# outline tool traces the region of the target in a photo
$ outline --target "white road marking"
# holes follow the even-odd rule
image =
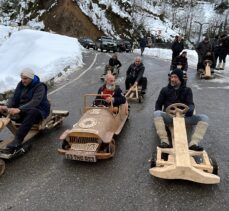
[[[96,52],[95,57],[93,61],[89,67],[85,70],[77,77],[71,81],[67,83],[52,91],[48,93],[48,96],[51,95],[55,94],[56,92],[71,84],[79,79],[86,73],[90,70],[96,61],[97,57],[97,53]]]

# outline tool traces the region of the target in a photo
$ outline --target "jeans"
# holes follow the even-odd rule
[[[207,115],[201,114],[197,115],[193,115],[189,117],[185,117],[185,124],[188,125],[195,125],[200,121],[202,121],[208,123],[209,119]],[[173,122],[173,121],[172,117],[165,112],[158,110],[156,111],[154,111],[154,118],[159,117],[163,117],[163,119],[166,125],[172,124]]]

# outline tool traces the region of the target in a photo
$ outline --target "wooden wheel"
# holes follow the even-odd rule
[[[184,115],[189,109],[190,108],[186,105],[181,103],[176,103],[169,105],[166,109],[166,113],[168,114],[172,117],[180,116],[184,116]]]
[[[109,152],[111,153],[111,157],[113,157],[115,153],[115,141],[113,138],[112,140],[109,144]]]
[[[5,169],[5,161],[2,159],[0,159],[0,176],[4,173]]]

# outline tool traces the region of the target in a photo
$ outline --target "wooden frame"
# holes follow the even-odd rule
[[[4,173],[5,169],[5,163],[3,159],[10,159],[15,156],[19,153],[23,153],[22,151],[24,150],[23,148],[16,152],[12,154],[6,152],[7,145],[11,143],[14,139],[16,132],[18,128],[21,124],[15,122],[11,120],[9,115],[8,115],[5,117],[0,118],[0,131],[7,127],[12,134],[12,135],[14,135],[7,139],[0,142],[0,175]],[[62,124],[63,120],[69,115],[69,111],[56,110],[52,110],[49,116],[38,124],[34,124],[33,126],[24,139],[22,144],[24,144],[27,142],[42,130],[46,129],[50,129]]]
[[[204,71],[200,73],[200,79],[207,79],[205,80],[210,79],[214,78],[213,77],[212,72],[211,74],[211,69],[210,64],[211,66],[211,61],[207,60],[205,62],[205,67]]]
[[[141,93],[142,88],[141,86],[137,86],[133,85],[134,86],[131,86],[129,90],[126,92],[125,96],[128,101],[133,101],[141,103],[143,101],[143,97]]]
[[[213,173],[213,167],[206,151],[195,151],[189,150],[186,129],[184,117],[182,117],[177,112],[174,118],[173,116],[173,124],[170,128],[172,139],[172,148],[163,148],[157,147],[157,155],[155,167],[152,167],[149,171],[153,176],[165,179],[177,179],[188,180],[199,183],[210,184],[215,184],[220,182],[220,177],[214,174]],[[201,162],[199,163],[195,161],[195,156],[201,157]],[[164,154],[168,155],[168,160],[162,159],[162,158]]]
[[[87,98],[92,97],[101,96],[101,94],[86,94],[84,97],[84,112],[82,116],[78,122],[73,125],[72,129],[66,131],[59,137],[62,142],[62,148],[58,149],[59,154],[65,156],[66,160],[67,159],[90,162],[95,162],[99,159],[107,159],[113,157],[115,153],[115,141],[113,138],[114,135],[118,135],[121,131],[128,117],[128,103],[123,104],[118,107],[113,107],[113,103],[110,107],[95,107],[87,105]],[[63,147],[64,142],[67,147]]]

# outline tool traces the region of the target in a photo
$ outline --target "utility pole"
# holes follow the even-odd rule
[[[204,24],[210,24],[208,23],[201,23],[197,21],[193,21],[196,23],[200,25],[200,27],[198,39],[197,43],[201,42],[200,41],[200,37],[202,32],[202,28]]]

